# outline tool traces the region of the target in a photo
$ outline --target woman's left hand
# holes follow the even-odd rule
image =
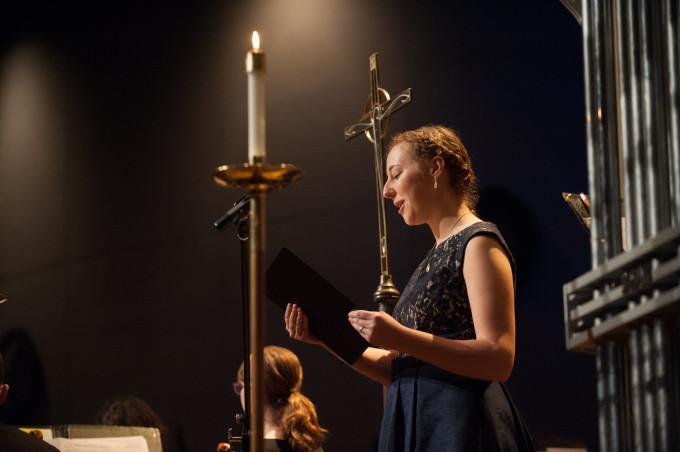
[[[351,311],[348,315],[348,319],[353,328],[367,341],[371,344],[375,346],[389,349],[394,348],[404,327],[388,314],[384,312],[374,311],[357,310]]]

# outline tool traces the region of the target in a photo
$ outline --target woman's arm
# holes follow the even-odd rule
[[[350,322],[371,344],[401,351],[448,371],[470,378],[505,381],[510,377],[514,361],[515,340],[514,301],[513,277],[509,260],[500,244],[493,238],[481,235],[472,238],[466,247],[463,271],[468,293],[476,335],[473,340],[452,340],[405,327],[383,312],[353,311],[349,316]]]
[[[363,353],[351,366],[358,372],[370,379],[384,385],[389,385],[391,377],[391,362],[393,358],[393,353],[389,351],[373,347],[368,347]],[[285,325],[290,337],[297,340],[308,343],[321,346],[342,361],[345,362],[324,343],[312,335],[309,329],[308,320],[306,315],[299,306],[292,304],[288,304],[285,313]]]
[[[361,356],[352,366],[358,372],[370,379],[385,386],[389,385],[391,380],[391,363],[394,357],[395,353],[387,350],[373,347],[368,347]]]

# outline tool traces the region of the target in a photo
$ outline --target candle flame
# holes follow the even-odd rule
[[[260,37],[258,32],[256,31],[254,31],[252,35],[252,48],[255,50],[259,50],[260,46]]]

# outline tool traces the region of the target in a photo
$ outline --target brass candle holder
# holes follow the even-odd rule
[[[242,188],[247,190],[252,194],[284,188],[302,177],[302,171],[294,165],[290,164],[272,164],[261,161],[256,163],[231,164],[218,166],[213,174],[213,181],[218,185],[227,188]]]

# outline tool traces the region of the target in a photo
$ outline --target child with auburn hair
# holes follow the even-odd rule
[[[264,350],[264,380],[265,392],[264,425],[265,451],[320,452],[325,441],[327,430],[320,426],[314,404],[301,391],[303,376],[302,367],[298,358],[293,352],[285,348],[276,346],[266,346]],[[237,380],[234,384],[234,390],[240,396],[242,406],[245,406],[244,375],[243,363],[237,372]]]

